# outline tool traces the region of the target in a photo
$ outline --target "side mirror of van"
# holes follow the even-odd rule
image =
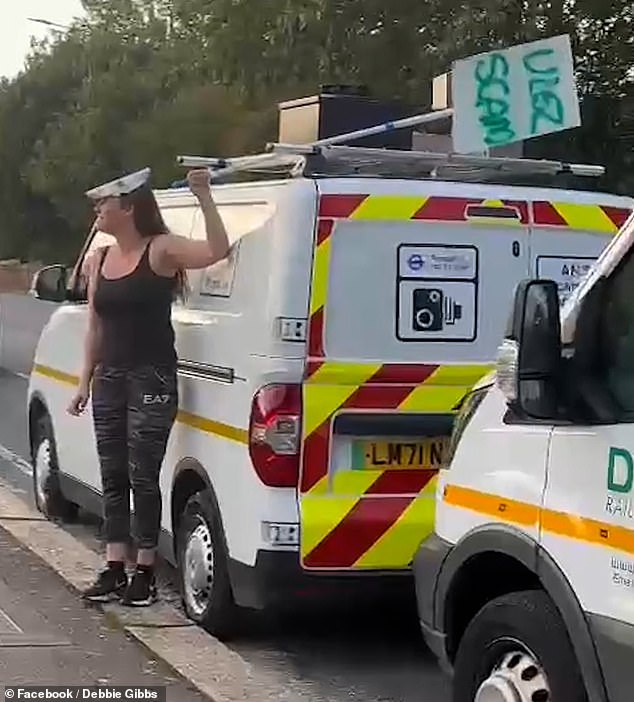
[[[67,294],[67,268],[62,265],[51,265],[41,269],[35,274],[32,284],[32,293],[39,299],[54,302],[62,302],[66,300]]]
[[[512,313],[504,341],[499,350],[497,362],[497,384],[505,395],[510,407],[521,416],[539,419],[555,419],[558,411],[558,385],[561,375],[561,340],[560,309],[557,284],[551,280],[524,280],[516,288]]]

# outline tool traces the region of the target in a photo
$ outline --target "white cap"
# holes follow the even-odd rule
[[[129,174],[89,190],[85,193],[88,198],[96,200],[109,197],[116,197],[129,194],[146,184],[149,180],[151,173],[150,167],[145,169]]]

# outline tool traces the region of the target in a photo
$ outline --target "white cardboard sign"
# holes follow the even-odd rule
[[[546,39],[480,54],[455,62],[452,69],[453,121],[453,146],[457,153],[479,153],[496,146],[501,146],[534,137],[580,126],[581,120],[569,35],[561,35]]]

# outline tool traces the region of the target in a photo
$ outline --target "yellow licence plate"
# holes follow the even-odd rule
[[[442,468],[445,454],[449,443],[449,437],[436,437],[418,441],[364,441],[356,442],[353,446],[353,468],[358,469],[382,470],[387,469],[417,469],[436,470]]]

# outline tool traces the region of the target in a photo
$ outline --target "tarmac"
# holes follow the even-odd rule
[[[9,486],[0,479],[0,688],[18,685],[41,686],[166,686],[165,702],[313,702],[311,691],[297,689],[295,679],[275,670],[256,670],[236,652],[198,627],[169,601],[161,600],[149,608],[127,608],[117,604],[93,604],[81,600],[80,591],[87,587],[103,564],[103,558],[13,493]],[[90,699],[82,694],[75,699]]]
[[[89,603],[83,603],[58,574],[22,545],[0,526],[0,684],[4,686],[105,686],[166,687],[165,699],[170,702],[203,702],[209,699],[189,685],[160,660],[152,657],[137,643],[129,638],[123,630],[111,624],[106,616]]]

